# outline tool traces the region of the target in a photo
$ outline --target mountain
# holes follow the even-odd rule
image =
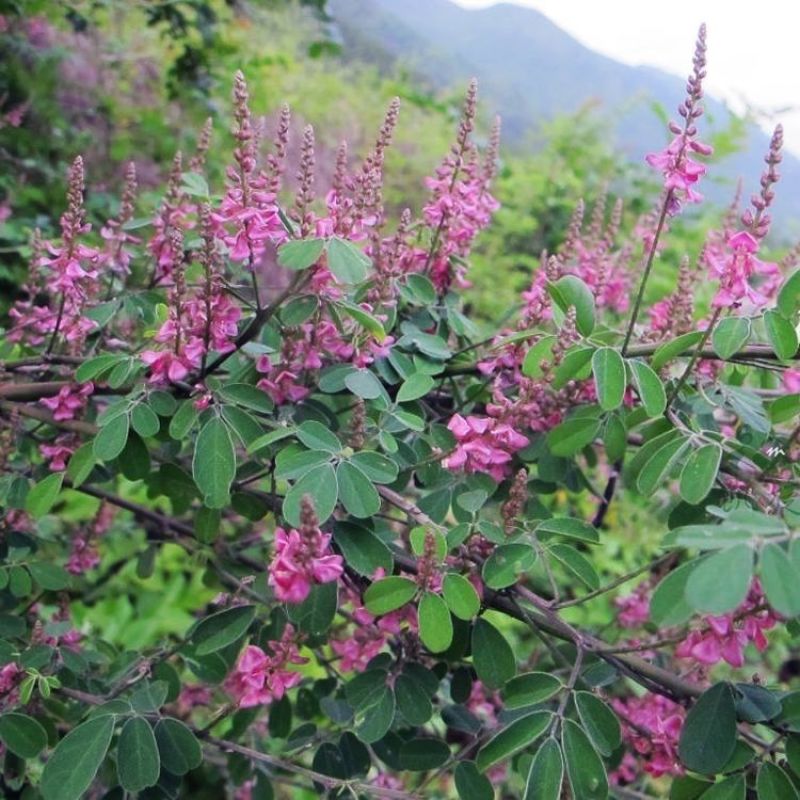
[[[375,63],[387,70],[405,68],[437,91],[464,86],[469,77],[478,77],[482,107],[493,109],[503,117],[504,146],[519,149],[532,146],[538,126],[544,120],[561,113],[571,113],[590,104],[614,124],[618,148],[630,158],[640,162],[646,153],[660,148],[668,140],[663,117],[655,111],[655,103],[672,115],[685,93],[685,80],[652,67],[623,65],[584,46],[536,10],[502,2],[484,9],[465,9],[448,0],[329,0],[328,5],[349,57]],[[703,186],[713,201],[726,204],[732,196],[737,179],[743,178],[746,196],[756,189],[770,138],[755,124],[742,124],[738,151],[721,157]],[[775,226],[785,237],[800,233],[800,191],[778,191],[774,209]],[[725,130],[732,116],[724,104],[708,96],[701,129]],[[800,159],[785,153],[781,172],[786,186],[800,186]],[[691,63],[691,53],[686,54],[687,73]]]

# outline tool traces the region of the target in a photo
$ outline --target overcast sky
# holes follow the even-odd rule
[[[683,77],[690,71],[695,34],[702,21],[708,26],[708,92],[727,101],[738,112],[750,107],[760,112],[762,126],[771,130],[777,122],[783,122],[787,146],[800,155],[800,0],[761,0],[757,2],[738,0],[541,0],[512,0],[516,4],[536,8],[589,48],[626,63],[652,65]],[[493,5],[495,0],[454,0],[461,5],[474,8]]]

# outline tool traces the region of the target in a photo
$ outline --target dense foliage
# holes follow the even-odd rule
[[[390,215],[391,147],[403,104],[392,100],[373,146],[358,161],[341,145],[328,182],[317,176],[317,136],[309,125],[296,138],[288,107],[279,112],[271,145],[253,115],[245,76],[233,79],[233,146],[224,176],[207,170],[218,137],[211,124],[196,133],[193,152],[174,155],[167,184],[154,206],[137,196],[137,169],[128,165],[120,199],[87,213],[85,163],[77,156],[68,170],[66,204],[53,233],[33,236],[28,277],[9,313],[0,353],[0,504],[3,508],[0,580],[0,723],[6,795],[62,800],[90,797],[383,797],[538,798],[797,798],[800,773],[800,693],[791,690],[795,662],[783,659],[800,615],[797,480],[800,374],[797,368],[800,271],[758,257],[769,229],[783,136],[776,129],[760,186],[743,212],[732,208],[721,227],[696,233],[702,245],[673,265],[670,227],[699,194],[710,149],[700,135],[706,35],[700,30],[692,75],[668,146],[647,159],[663,181],[662,195],[626,235],[622,199],[576,205],[562,230],[541,234],[546,252],[501,329],[487,331],[467,314],[472,246],[496,213],[498,122],[480,152],[475,137],[477,86],[470,85],[453,145],[425,186],[423,207]],[[630,513],[641,525],[625,548],[618,535]],[[656,303],[645,304],[652,282],[675,282]]]

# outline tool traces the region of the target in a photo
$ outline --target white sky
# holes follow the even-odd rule
[[[800,156],[800,0],[635,0],[511,0],[514,4],[536,8],[589,48],[622,62],[634,65],[645,64],[685,77],[690,71],[694,40],[699,23],[706,22],[708,30],[708,65],[707,92],[726,101],[737,112],[749,107],[759,112],[761,125],[770,131],[778,121],[784,124],[786,145]],[[495,0],[454,0],[463,7],[476,8],[493,5]]]

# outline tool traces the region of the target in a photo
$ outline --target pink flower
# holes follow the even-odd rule
[[[60,472],[66,469],[68,460],[72,455],[75,449],[74,441],[71,436],[65,437],[61,436],[52,444],[43,443],[38,447],[43,457],[49,461],[49,469],[54,472]]]
[[[456,470],[462,469],[468,473],[480,472],[488,474],[498,482],[503,480],[509,473],[513,454],[528,445],[528,439],[517,432],[509,425],[491,417],[462,416],[456,413],[448,423],[448,427],[458,440],[455,451],[442,461],[443,466],[449,469]]]
[[[150,381],[155,384],[165,384],[180,381],[187,377],[191,368],[196,365],[187,356],[181,356],[169,351],[148,350],[141,353],[140,357],[143,362],[150,367]]]
[[[706,248],[703,258],[710,270],[713,277],[719,280],[719,288],[712,301],[712,307],[717,308],[739,307],[745,300],[752,304],[753,310],[760,310],[768,302],[769,296],[762,291],[757,290],[749,283],[753,277],[767,278],[767,291],[772,292],[773,276],[778,267],[774,264],[762,261],[756,257],[760,242],[747,231],[740,231],[727,238],[727,248]]]
[[[665,775],[682,775],[683,769],[678,758],[677,749],[685,714],[683,707],[660,695],[648,694],[641,697],[614,698],[611,703],[622,722],[624,740],[644,763],[644,770],[654,777]],[[633,772],[632,764],[628,762],[619,778],[629,781]]]
[[[268,643],[269,653],[254,645],[249,645],[244,648],[234,669],[225,681],[225,688],[241,709],[270,703],[283,697],[286,691],[299,683],[303,677],[298,673],[287,669],[288,665],[304,664],[308,660],[300,656],[297,647],[293,642],[294,631],[291,625],[287,625],[281,640]]]
[[[646,155],[646,160],[649,165],[662,172],[664,179],[664,188],[673,193],[674,202],[670,209],[671,215],[680,211],[680,201],[684,200],[691,203],[699,203],[704,198],[695,188],[701,178],[706,172],[706,166],[693,160],[689,154],[693,152],[706,156],[710,155],[713,151],[711,147],[689,137],[684,132],[674,138],[664,150]]]
[[[649,583],[645,581],[637,586],[632,593],[626,596],[615,598],[614,603],[619,610],[617,620],[620,626],[627,628],[639,628],[649,619],[649,594],[650,588]]]
[[[685,640],[679,644],[675,651],[677,657],[697,660],[701,664],[711,666],[724,659],[731,666],[739,668],[744,665],[744,647],[752,642],[760,652],[766,648],[768,643],[764,632],[774,627],[779,618],[770,608],[763,608],[765,601],[758,579],[754,579],[746,599],[734,612],[720,616],[705,617],[706,629],[690,631]]]
[[[324,534],[315,526],[302,526],[301,530],[277,528],[275,532],[275,555],[269,566],[268,584],[272,587],[276,597],[280,602],[301,603],[306,599],[313,585],[337,580],[343,571],[343,560],[341,556],[329,553],[330,534]]]
[[[784,371],[783,376],[783,383],[787,392],[792,393],[800,393],[800,369],[793,369],[791,368]]]
[[[89,396],[94,392],[94,385],[90,382],[78,385],[72,384],[61,387],[57,395],[53,397],[40,399],[40,403],[52,411],[54,421],[74,420],[85,409]]]

